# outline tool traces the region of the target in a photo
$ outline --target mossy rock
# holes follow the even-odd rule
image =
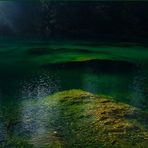
[[[60,92],[46,98],[46,103],[51,99],[58,100],[61,112],[61,117],[67,125],[65,126],[65,130],[69,130],[69,134],[65,135],[65,140],[67,147],[98,147],[96,146],[105,147],[124,147],[125,145],[128,147],[146,147],[148,143],[148,131],[145,123],[148,121],[147,113],[140,110],[127,104],[114,102],[111,97],[103,96],[97,96],[87,92],[79,90],[72,90]],[[143,116],[143,118],[140,117]]]
[[[81,147],[90,148],[106,148],[111,147],[120,148],[125,147],[146,148],[148,143],[148,129],[147,125],[148,117],[148,113],[127,104],[117,102],[113,101],[113,98],[106,96],[97,96],[91,93],[80,90],[69,90],[67,91],[59,92],[47,97],[40,100],[33,100],[23,102],[23,107],[25,108],[25,112],[23,114],[25,117],[23,126],[20,126],[18,122],[16,124],[14,128],[18,131],[17,135],[23,134],[23,137],[20,137],[11,135],[10,139],[7,140],[3,147],[12,145],[18,147],[22,142],[22,147],[26,147],[28,146],[32,147],[49,148],[83,148]],[[30,132],[31,136],[24,137],[24,134]],[[26,125],[31,128],[23,129]]]

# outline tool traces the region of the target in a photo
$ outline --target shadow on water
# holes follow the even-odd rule
[[[123,98],[130,93],[130,89],[128,85],[129,85],[132,78],[132,74],[136,68],[136,65],[132,63],[123,61],[102,60],[90,60],[88,61],[68,62],[64,63],[50,64],[46,64],[42,66],[45,69],[50,71],[51,70],[56,70],[60,79],[59,84],[61,87],[60,91],[61,90],[70,89],[74,88],[86,90],[93,93],[98,94],[103,94],[112,95],[116,97],[121,94],[120,99]]]
[[[95,60],[79,61],[69,62],[53,64],[49,64],[43,65],[44,68],[49,69],[57,69],[62,70],[60,69],[69,70],[74,70],[81,69],[85,70],[90,69],[91,72],[98,73],[102,72],[103,74],[103,72],[108,73],[123,73],[132,72],[136,67],[137,66],[133,63],[124,61],[105,60],[101,60],[93,59]]]
[[[70,48],[31,48],[29,49],[28,49],[26,53],[29,55],[36,56],[49,55],[53,54],[68,53],[72,53],[87,54],[111,54],[111,52],[107,51],[95,51],[87,49],[77,48],[72,48],[74,49]]]

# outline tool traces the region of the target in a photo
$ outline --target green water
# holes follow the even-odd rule
[[[30,103],[30,99],[41,99],[55,92],[72,89],[80,89],[91,92],[95,94],[100,94],[112,96],[116,100],[120,102],[124,102],[147,111],[148,103],[147,104],[148,79],[148,47],[137,44],[127,43],[101,43],[73,41],[54,42],[36,41],[14,41],[1,41],[0,46],[0,120],[0,143],[4,143],[8,138],[18,134],[25,137],[28,137],[30,132],[37,133],[32,136],[36,136],[45,133],[43,127],[46,127],[46,123],[40,123],[40,118],[34,119],[33,114],[31,110],[37,110],[37,108],[32,108],[25,105]],[[17,120],[21,121],[22,125],[21,127],[14,126],[7,130],[11,133],[6,134],[6,128],[7,122],[12,122],[10,121]],[[34,123],[27,123],[27,114],[30,114],[29,118],[33,118]],[[51,118],[58,118],[59,114],[55,111],[55,114],[51,115]],[[37,116],[43,115],[47,116],[40,109]],[[22,133],[17,133],[16,130],[22,128]],[[34,130],[31,126],[35,126]],[[42,130],[38,130],[38,125],[40,129]]]

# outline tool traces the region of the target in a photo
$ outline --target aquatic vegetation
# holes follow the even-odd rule
[[[38,65],[43,64],[58,63],[62,62],[79,61],[87,59],[101,59],[122,61],[139,62],[143,61],[147,63],[147,58],[148,54],[147,47],[141,46],[143,45],[138,46],[134,43],[129,46],[124,46],[128,43],[115,44],[107,43],[97,43],[97,45],[96,46],[94,42],[87,42],[83,43],[83,41],[77,41],[73,42],[67,41],[60,42],[56,41],[57,42],[52,42],[28,41],[13,42],[11,41],[0,41],[1,44],[0,51],[2,53],[0,56],[0,62],[2,63],[7,62],[4,64],[10,64],[14,63],[19,64],[21,61],[21,63],[25,61],[27,66],[30,66],[27,64],[36,64]]]
[[[11,129],[7,129],[7,136],[1,147],[11,146],[16,147],[21,146],[22,148],[29,147],[41,147],[48,148],[53,147],[57,148],[72,147],[123,147],[126,145],[128,147],[146,147],[148,142],[148,129],[147,125],[148,117],[148,112],[144,112],[139,109],[126,104],[113,101],[113,97],[104,96],[102,95],[98,96],[91,93],[80,90],[70,90],[56,93],[43,99],[36,100],[24,101],[23,105],[21,121],[17,119],[19,118],[14,114],[10,114],[13,125]],[[4,121],[4,126],[7,126]],[[8,131],[12,131],[13,129],[13,133]]]
[[[130,147],[134,146],[135,147],[143,146],[145,148],[148,141],[148,132],[146,127],[141,120],[147,120],[148,122],[147,114],[129,105],[112,101],[110,97],[102,96],[96,96],[90,93],[79,90],[69,90],[71,91],[66,91],[58,93],[52,96],[53,98],[57,98],[60,100],[62,112],[63,119],[68,123],[67,127],[70,131],[71,135],[67,136],[67,141],[70,140],[69,144],[74,147],[79,147],[83,146],[90,147],[88,146],[95,147],[99,145],[103,147],[107,146],[114,147],[122,147],[125,145]],[[146,117],[143,119],[139,119],[142,115]]]

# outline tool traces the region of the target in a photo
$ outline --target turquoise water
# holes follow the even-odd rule
[[[10,136],[16,135],[16,128],[22,128],[22,132],[21,135],[25,136],[29,136],[29,132],[45,132],[43,131],[37,131],[37,127],[34,129],[28,128],[31,123],[27,123],[27,114],[31,114],[28,117],[33,119],[32,108],[25,105],[24,102],[30,103],[30,99],[41,99],[49,95],[59,91],[73,89],[80,89],[91,92],[95,94],[100,94],[112,96],[116,100],[120,102],[124,102],[147,111],[148,103],[147,104],[148,79],[148,47],[143,46],[130,43],[103,43],[97,44],[93,42],[67,41],[61,42],[23,41],[16,41],[14,42],[1,42],[0,47],[0,116],[1,120],[0,125],[0,143],[4,143],[7,138],[5,128],[15,120],[21,120],[23,126],[21,127],[13,126],[7,129],[9,131],[8,135]],[[40,125],[40,118],[35,119],[36,126]],[[27,131],[23,132],[23,129],[27,128],[28,127]],[[25,118],[21,118],[23,114]],[[40,115],[42,115],[41,110]]]

